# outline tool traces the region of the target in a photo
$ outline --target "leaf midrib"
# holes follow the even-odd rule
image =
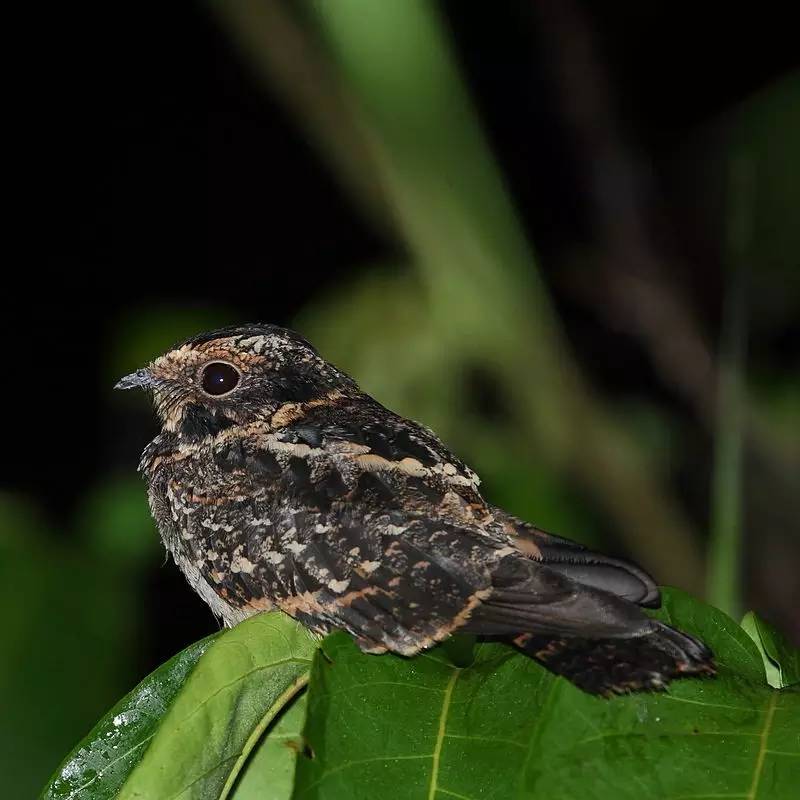
[[[235,783],[241,769],[254,747],[278,713],[292,701],[299,692],[307,686],[310,676],[308,672],[298,677],[275,701],[267,710],[258,724],[253,730],[245,743],[237,760],[230,772],[218,800],[226,800]]]
[[[438,786],[438,776],[441,752],[446,734],[447,719],[454,687],[462,670],[454,668],[453,673],[444,691],[442,710],[440,715],[437,736],[432,757],[432,763],[431,776],[428,796],[428,800],[434,800]]]
[[[764,724],[761,734],[758,754],[757,758],[752,782],[747,796],[747,800],[755,800],[757,795],[767,751],[767,746],[771,727],[777,705],[778,692],[773,692],[770,697],[768,702]]]

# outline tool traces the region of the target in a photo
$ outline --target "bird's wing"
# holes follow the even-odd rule
[[[456,482],[460,474],[435,470],[442,462],[426,463],[397,449],[392,435],[384,455],[339,450],[335,424],[298,432],[296,426],[279,436],[228,438],[213,456],[216,473],[204,487],[203,476],[189,464],[183,474],[180,461],[168,491],[172,517],[177,523],[184,572],[194,571],[226,605],[228,622],[274,604],[319,631],[342,627],[357,637],[362,648],[413,654],[473,620],[482,633],[502,635],[537,630],[574,635],[635,635],[645,618],[637,608],[601,586],[575,580],[564,568],[580,561],[535,562],[511,546],[509,536],[471,519],[473,505],[483,514],[482,501],[473,503],[469,487]],[[555,548],[542,545],[544,558]],[[518,575],[514,565],[522,564],[524,574]]]
[[[546,532],[497,508],[492,508],[494,516],[510,525],[517,538],[517,546],[522,552],[534,557],[552,570],[583,585],[594,587],[645,607],[656,608],[660,606],[660,595],[657,585],[650,575],[636,565],[624,560],[611,557],[592,551],[577,543]]]
[[[492,571],[492,589],[484,601],[474,612],[466,627],[469,632],[485,635],[515,635],[523,632],[572,637],[595,638],[622,638],[641,635],[651,629],[652,623],[639,606],[612,592],[575,580],[540,562],[514,555],[502,559]]]
[[[276,602],[280,607],[314,627],[345,629],[356,637],[362,649],[373,652],[388,650],[411,655],[441,640],[463,625],[473,611],[490,592],[491,578],[488,565],[465,550],[463,531],[440,521],[411,516],[403,512],[388,512],[369,517],[341,514],[331,529],[307,539],[303,550],[286,565],[290,591]]]
[[[409,459],[431,473],[425,483],[441,484],[443,479],[454,490],[470,502],[482,505],[483,501],[478,493],[478,478],[468,467],[451,454],[435,435],[420,425],[392,414],[381,408],[382,413],[376,417],[372,406],[367,405],[355,409],[339,409],[339,416],[324,407],[305,414],[304,418],[288,426],[281,434],[288,441],[322,448],[342,441],[369,449],[368,456],[396,463]],[[487,511],[515,537],[515,543],[522,552],[534,557],[553,571],[582,585],[602,590],[645,607],[659,607],[660,595],[655,581],[644,571],[632,563],[594,552],[572,541],[548,533],[495,507],[488,507]]]
[[[212,464],[205,473],[177,461],[167,495],[180,540],[174,551],[180,554],[186,574],[194,570],[226,604],[225,617],[229,623],[274,604],[318,631],[341,627],[355,635],[363,649],[411,654],[442,639],[461,625],[491,587],[491,564],[503,548],[509,550],[507,538],[489,538],[476,526],[467,531],[451,513],[435,512],[453,484],[469,493],[468,478],[448,469],[413,432],[407,437],[364,426],[360,432],[344,421],[326,420],[324,425],[306,415],[288,428],[258,436],[228,437],[214,451]],[[465,515],[471,513],[470,502],[450,491]]]
[[[381,508],[365,513],[356,493],[348,504],[331,503],[322,484],[331,485],[331,477],[309,472],[302,480],[294,476],[291,492],[281,489],[278,502],[268,493],[232,490],[206,497],[201,489],[173,482],[169,494],[186,560],[230,609],[233,621],[274,604],[319,632],[341,627],[355,636],[363,649],[374,652],[389,650],[411,656],[460,628],[484,635],[508,636],[530,631],[558,635],[599,637],[639,635],[650,622],[636,605],[595,587],[581,584],[487,536],[483,531],[401,508]],[[361,488],[373,491],[370,482]]]
[[[663,689],[671,679],[692,675],[714,675],[713,653],[703,643],[690,635],[648,617],[639,606],[614,593],[572,579],[548,566],[529,558],[507,557],[494,569],[492,593],[474,611],[463,630],[481,635],[504,636],[525,653],[588,692],[606,695],[646,689]]]

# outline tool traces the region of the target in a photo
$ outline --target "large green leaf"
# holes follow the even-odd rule
[[[800,694],[787,690],[778,693],[766,685],[761,657],[749,636],[724,614],[674,591],[667,593],[660,617],[704,638],[717,653],[718,678],[676,681],[667,694],[640,694],[609,700],[588,696],[502,644],[477,644],[467,667],[446,645],[413,659],[364,656],[345,634],[332,635],[323,645],[324,656],[316,659],[310,683],[305,738],[310,749],[298,758],[295,798],[425,798],[551,798],[555,800],[717,798],[780,800],[793,796],[800,781]]]
[[[251,751],[269,724],[306,682],[316,644],[308,632],[283,614],[278,612],[253,617],[220,637],[199,662],[162,722],[152,744],[119,793],[120,800],[135,798],[215,798],[225,796]]]
[[[188,648],[150,676],[106,716],[64,764],[45,793],[46,799],[145,798],[234,798],[238,800],[285,800],[291,796],[295,761],[294,797],[321,798],[517,798],[545,796],[565,800],[603,798],[788,798],[800,779],[800,693],[789,689],[777,693],[765,684],[762,654],[745,631],[721,613],[672,590],[658,616],[704,638],[714,648],[721,674],[715,680],[680,680],[666,693],[602,700],[584,694],[507,647],[459,637],[414,659],[362,655],[345,633],[329,636],[315,662],[308,697],[294,697],[306,682],[316,643],[300,626],[281,614],[264,614]],[[797,654],[762,624],[767,649],[785,665],[797,664]]]
[[[48,800],[96,800],[110,798],[220,798],[228,795],[248,757],[276,717],[306,683],[316,643],[306,630],[279,612],[257,615],[232,629],[193,645],[157,670],[117,705],[96,727],[67,760],[43,795]],[[275,781],[285,786],[286,760],[276,763]],[[271,779],[262,767],[260,778],[262,785]],[[287,797],[286,791],[264,797]]]

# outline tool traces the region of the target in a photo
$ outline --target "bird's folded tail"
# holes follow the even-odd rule
[[[643,635],[623,638],[590,639],[575,637],[558,637],[528,633],[520,634],[512,639],[514,645],[555,673],[565,677],[585,691],[606,696],[644,690],[662,690],[674,678],[696,675],[715,675],[712,652],[695,638],[659,622],[654,622],[653,630]]]

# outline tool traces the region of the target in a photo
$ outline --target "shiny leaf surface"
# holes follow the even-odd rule
[[[725,615],[678,592],[670,592],[658,616],[703,638],[714,648],[719,668],[718,678],[676,681],[668,693],[634,695],[606,701],[583,693],[502,644],[482,643],[474,647],[472,664],[465,666],[444,646],[411,660],[390,656],[363,656],[345,635],[333,635],[323,644],[326,657],[317,657],[310,686],[306,739],[315,757],[299,757],[295,798],[438,798],[521,798],[550,797],[562,800],[717,798],[780,800],[791,797],[800,783],[800,694],[789,690],[778,692],[766,685],[761,657],[747,634]]]
[[[66,761],[43,795],[48,800],[94,800],[112,798],[218,798],[228,796],[251,752],[263,739],[265,732],[305,684],[316,643],[306,631],[282,613],[260,614],[225,632],[191,646],[151,675],[116,706]],[[288,766],[283,759],[275,774],[285,783]],[[271,778],[261,774],[262,784]]]
[[[215,637],[210,637],[192,645],[171,659],[150,675],[109,711],[66,759],[43,794],[44,800],[102,800],[115,797],[151,742],[165,713],[184,684],[189,673],[203,654],[211,645]]]

